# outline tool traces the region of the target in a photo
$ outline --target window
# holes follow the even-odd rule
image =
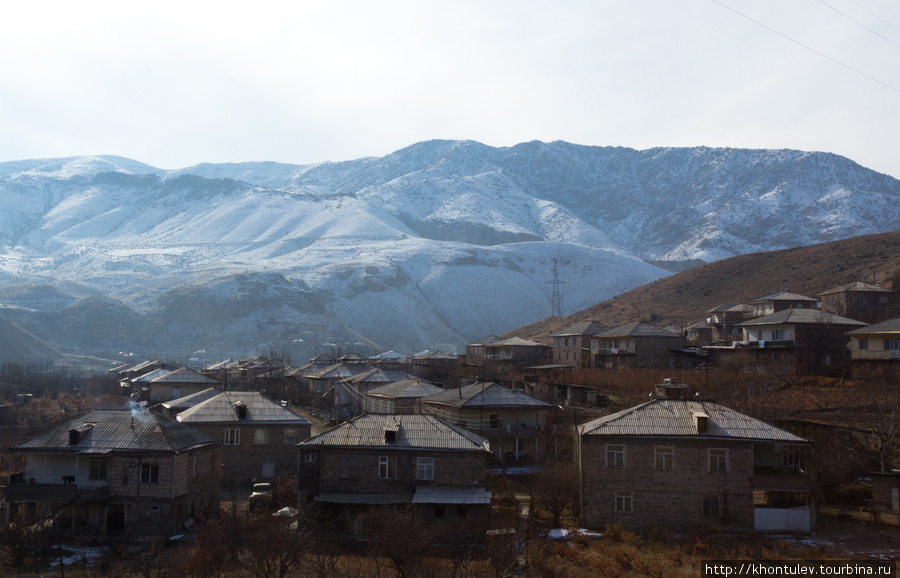
[[[194,455],[193,462],[193,474],[194,476],[198,476],[200,472],[200,459],[199,455]]]
[[[615,513],[633,513],[633,496],[631,492],[616,492],[615,497]]]
[[[284,431],[284,445],[297,445],[299,442],[299,434],[297,430],[289,429]]]
[[[859,350],[868,350],[868,339],[866,338],[863,338],[859,339]]]
[[[307,464],[313,464],[317,463],[317,454],[315,453],[305,453],[304,456],[304,462]]]
[[[721,516],[720,501],[720,495],[703,495],[702,500],[702,515],[706,518],[718,518]]]
[[[141,464],[141,477],[140,479],[141,483],[159,483],[159,465],[153,464]]]
[[[655,447],[655,469],[660,470],[672,470],[673,468],[674,447]]]
[[[419,457],[417,460],[417,480],[434,480],[434,458],[429,458]]]
[[[225,445],[240,445],[240,429],[225,429],[225,439],[224,441]]]
[[[254,431],[254,445],[265,445],[269,444],[269,429],[259,428]]]
[[[778,329],[776,330],[772,330],[771,332],[772,336],[772,340],[783,340],[784,338],[784,330],[782,329]]]
[[[397,460],[396,456],[379,456],[379,479],[397,479]]]
[[[607,455],[607,467],[612,468],[625,468],[625,445],[606,445]]]
[[[728,468],[727,456],[728,458],[728,449],[715,449],[711,448],[708,450],[709,464],[709,471],[714,472],[726,472]]]
[[[91,459],[89,469],[89,478],[92,480],[107,480],[108,461],[105,459]]]

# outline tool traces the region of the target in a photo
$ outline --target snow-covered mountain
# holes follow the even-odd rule
[[[900,222],[900,182],[832,154],[789,151],[693,148],[637,150],[534,142],[498,149],[469,141],[431,141],[419,143],[383,157],[305,166],[270,163],[205,164],[169,172],[113,156],[0,162],[0,304],[20,325],[54,345],[122,349],[177,356],[197,349],[239,354],[268,348],[293,349],[300,357],[316,351],[381,348],[407,352],[426,348],[459,349],[468,341],[516,327],[551,315],[552,267],[557,264],[566,314],[668,274],[647,262],[712,260],[749,252],[772,250],[897,229]]]

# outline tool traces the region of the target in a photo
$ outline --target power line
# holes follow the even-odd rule
[[[900,44],[898,44],[869,27],[861,22],[860,22],[843,12],[832,6],[823,0],[819,0],[819,2],[844,17],[889,43],[898,48],[900,48]]]
[[[774,29],[769,26],[742,13],[718,0],[711,0],[715,3],[754,23],[787,40],[794,43],[803,48],[853,72],[900,94],[900,89],[878,79],[839,61],[813,48]]]

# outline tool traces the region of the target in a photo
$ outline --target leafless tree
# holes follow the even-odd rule
[[[575,512],[579,503],[580,495],[580,482],[578,469],[572,462],[565,460],[548,462],[542,465],[535,477],[534,488],[534,497],[539,507],[545,510],[551,515],[553,527],[557,528],[561,527],[562,517],[566,511]]]

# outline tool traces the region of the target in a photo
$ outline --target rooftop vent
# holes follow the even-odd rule
[[[695,428],[699,434],[706,433],[708,429],[708,418],[709,416],[705,413],[697,411],[698,412],[692,412],[692,417]]]
[[[660,399],[684,399],[685,397],[684,393],[687,387],[687,384],[681,384],[674,378],[665,378],[662,384],[655,385],[655,389],[654,396]]]
[[[242,401],[238,401],[234,403],[234,409],[238,419],[247,419],[247,409],[246,404]]]
[[[399,423],[395,421],[394,423],[386,425],[384,428],[384,439],[385,443],[392,443],[396,442],[398,432],[400,427]]]

